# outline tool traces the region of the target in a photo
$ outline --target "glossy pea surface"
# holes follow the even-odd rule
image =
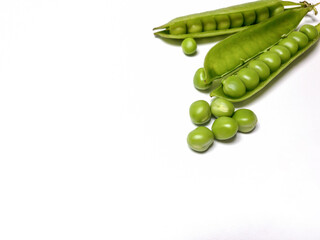
[[[259,77],[260,80],[262,81],[268,78],[270,74],[270,70],[268,66],[263,61],[259,60],[253,60],[249,62],[248,67],[248,68],[252,69],[258,73]]]
[[[305,47],[308,43],[309,41],[308,37],[304,33],[296,31],[293,32],[288,35],[289,40],[290,39],[294,39],[298,44],[299,49],[301,49]]]
[[[206,127],[201,126],[199,127],[198,127],[189,133],[187,137],[187,142],[190,148],[195,151],[199,152],[203,152],[205,151],[213,144],[214,140],[214,135],[212,131]]]
[[[220,140],[226,140],[231,138],[235,136],[238,130],[238,124],[235,119],[234,119],[230,117],[219,117],[213,122],[212,127],[212,131],[215,137],[215,139]]]
[[[259,60],[263,61],[270,69],[272,73],[273,72],[276,71],[281,65],[281,60],[280,56],[276,53],[268,51],[264,53],[259,56]]]
[[[216,118],[223,117],[231,117],[233,114],[235,109],[233,104],[227,100],[220,98],[215,98],[211,103],[211,112]]]
[[[318,37],[318,31],[315,26],[308,24],[306,24],[302,26],[299,30],[301,32],[305,34],[306,34],[309,39],[309,40],[313,40]]]
[[[256,20],[256,14],[254,10],[251,10],[243,12],[244,20],[244,25],[247,26],[254,24]]]
[[[238,109],[234,114],[232,117],[238,124],[239,131],[245,133],[251,132],[255,127],[257,123],[257,118],[254,112],[248,109]]]
[[[203,100],[199,100],[192,103],[189,108],[189,113],[191,120],[194,124],[203,124],[207,122],[211,119],[211,111],[209,103]]]
[[[187,55],[191,55],[195,53],[197,49],[197,45],[196,41],[192,38],[187,38],[183,40],[181,46],[183,50],[183,52]]]
[[[282,40],[279,43],[280,46],[284,46],[285,47],[290,51],[292,57],[297,51],[298,51],[299,47],[297,42],[293,39],[286,38]]]
[[[259,83],[259,77],[258,73],[254,70],[249,68],[242,68],[237,74],[237,75],[244,84],[247,90],[250,90],[248,91],[255,89]]]
[[[246,92],[246,88],[244,84],[240,79],[239,77],[235,76],[230,76],[222,82],[223,86],[223,90],[225,94],[231,97],[236,98],[243,96]]]
[[[286,47],[279,45],[277,45],[273,47],[268,51],[273,52],[277,53],[280,56],[282,64],[283,63],[284,63],[288,61],[290,59],[291,55],[290,51]]]
[[[208,83],[207,80],[206,72],[205,72],[204,68],[199,68],[196,72],[193,79],[193,83],[196,89],[201,90],[206,90],[210,88],[212,84],[213,83]]]

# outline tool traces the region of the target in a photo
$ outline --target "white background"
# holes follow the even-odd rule
[[[193,101],[201,99],[211,101],[208,93],[202,93],[194,89],[192,82],[194,72],[201,66],[208,50],[223,37],[198,41],[198,54],[190,58],[183,54],[178,41],[166,41],[154,37],[152,29],[178,16],[215,9],[245,2],[244,0],[216,1],[186,1],[72,0],[2,0],[0,4],[0,240],[37,239],[179,240],[320,240],[320,162],[319,151],[320,115],[319,111],[320,95],[320,48],[319,44],[293,64],[259,95],[238,106],[252,109],[260,120],[257,127],[251,134],[238,134],[234,140],[224,143],[216,141],[211,149],[202,155],[189,150],[185,136],[196,127],[189,120],[188,109]],[[320,20],[312,14],[303,21],[314,24]]]

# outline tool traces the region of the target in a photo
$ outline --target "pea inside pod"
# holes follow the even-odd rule
[[[256,88],[251,90],[247,90],[245,94],[240,97],[230,97],[226,91],[225,93],[222,85],[221,85],[212,91],[210,95],[218,97],[223,98],[232,102],[240,102],[245,100],[251,97],[260,91],[278,75],[282,71],[288,66],[295,60],[309,49],[319,40],[320,24],[315,26],[309,25],[306,27],[309,28],[309,32],[313,32],[317,31],[316,38],[310,37],[307,45],[303,44],[301,49],[299,49],[298,42],[295,38],[287,38],[282,40],[278,44],[271,48],[268,52],[269,53],[277,54],[281,60],[281,64],[278,68],[279,63],[279,59],[277,60],[277,64],[275,65],[273,71],[267,78],[262,81],[260,81]],[[250,66],[251,62],[259,61],[261,60],[253,60],[249,62],[248,67]],[[300,28],[305,29],[303,26]]]
[[[298,7],[305,7],[306,3],[296,3],[287,1],[275,0],[265,0],[263,1],[258,1],[246,3],[216,10],[193,14],[188,15],[176,18],[161,26],[154,28],[154,30],[159,30],[153,34],[159,37],[177,39],[183,39],[188,37],[195,38],[199,38],[216,36],[238,32],[247,28],[247,26],[259,23],[268,19],[285,11],[285,6],[294,5]]]

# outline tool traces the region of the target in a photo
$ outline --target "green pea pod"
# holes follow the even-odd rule
[[[225,94],[224,90],[222,85],[212,91],[210,95],[212,97],[214,96],[222,98],[228,100],[232,102],[240,102],[246,100],[254,95],[260,91],[269,83],[281,72],[294,61],[300,56],[311,48],[314,44],[318,42],[320,38],[320,24],[317,24],[314,29],[316,29],[316,34],[313,34],[313,38],[307,35],[310,33],[307,31],[305,36],[309,37],[309,42],[305,45],[301,46],[301,48],[295,53],[293,55],[291,51],[292,56],[287,60],[286,58],[285,61],[278,69],[273,72],[264,80],[260,81],[256,88],[253,89],[245,92],[245,94],[240,97],[231,97]],[[299,42],[297,38],[292,40]],[[289,49],[290,49],[290,45],[289,45],[285,47]],[[286,45],[281,45],[281,41],[279,44],[280,46],[284,46]],[[290,38],[290,35],[287,37]],[[271,50],[269,51],[272,51],[272,47]]]
[[[296,28],[305,15],[310,11],[314,9],[314,5],[308,5],[295,9],[291,9],[281,13],[268,20],[237,33],[221,41],[209,50],[205,58],[204,64],[204,68],[207,78],[205,82],[209,83],[216,79],[219,79],[230,74],[258,55],[278,42],[284,37]]]
[[[155,28],[152,30],[161,30],[154,33],[157,36],[165,38],[177,39],[194,38],[202,38],[230,34],[241,31],[252,25],[259,23],[276,15],[284,11],[284,6],[302,6],[307,3],[296,3],[287,1],[275,0],[261,0],[259,1],[251,2],[220,9],[201,13],[193,14],[176,18],[161,26]]]

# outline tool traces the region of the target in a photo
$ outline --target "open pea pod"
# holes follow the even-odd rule
[[[229,34],[241,31],[247,28],[251,25],[254,25],[272,17],[284,11],[284,6],[302,6],[306,3],[296,3],[288,1],[274,0],[261,0],[259,1],[251,2],[220,9],[201,13],[193,14],[176,18],[161,26],[155,28],[152,30],[161,30],[154,33],[157,36],[165,38],[178,39],[184,39],[189,37],[194,38],[201,38]]]
[[[267,76],[266,79],[261,79],[257,86],[250,90],[242,90],[241,81],[244,80],[251,78],[247,76],[242,78],[238,76],[239,72],[234,75],[222,80],[222,84],[211,92],[210,96],[213,97],[214,96],[226,99],[232,102],[240,102],[246,100],[263,89],[266,85],[270,83],[275,77],[300,56],[303,54],[315,44],[319,41],[320,37],[320,23],[314,27],[310,25],[305,25],[300,28],[300,32],[292,32],[288,37],[284,39],[267,51],[261,54],[260,56],[252,61],[260,62],[265,63],[270,70],[270,75]],[[281,56],[285,51],[290,52],[290,58],[288,59]],[[282,62],[280,65],[275,63],[276,55],[278,54]],[[263,54],[266,56],[270,55],[270,51],[274,57],[272,61],[268,60],[268,58],[263,57]],[[238,91],[236,95],[230,91],[230,87],[235,89],[232,90]],[[250,62],[245,66],[250,68]],[[252,65],[254,70],[260,70]],[[240,92],[243,93],[239,93],[239,86],[240,86]],[[281,49],[286,50],[281,52]],[[231,85],[229,86],[226,85],[231,83]],[[241,85],[236,85],[239,83]]]

